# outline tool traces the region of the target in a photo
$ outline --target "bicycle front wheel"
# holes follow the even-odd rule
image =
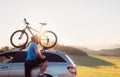
[[[11,44],[15,47],[18,48],[22,47],[26,45],[28,41],[28,34],[23,30],[18,30],[16,31],[11,35],[10,40]]]
[[[45,31],[40,37],[40,45],[44,48],[49,49],[47,48],[51,48],[55,46],[57,42],[57,36],[54,32],[50,31]]]

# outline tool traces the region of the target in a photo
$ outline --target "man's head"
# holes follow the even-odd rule
[[[39,36],[38,35],[34,35],[31,37],[31,41],[36,43],[39,44]]]

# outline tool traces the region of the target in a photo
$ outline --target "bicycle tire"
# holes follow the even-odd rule
[[[13,33],[10,38],[10,41],[13,46],[17,48],[19,48],[24,47],[27,43],[29,38],[27,33],[23,30],[18,30],[14,32]],[[20,32],[19,38],[22,33],[26,38],[24,39],[26,39],[24,43],[20,44],[15,44],[15,43],[14,39],[15,35],[19,34]],[[23,36],[21,39],[17,39],[17,41],[21,40],[23,38],[24,40]]]
[[[56,45],[58,38],[57,40],[57,35],[52,31],[45,31],[40,37],[40,44],[43,48],[48,49],[54,47]],[[44,39],[43,41],[44,36],[45,38],[49,38],[49,40],[51,42],[48,42],[52,44],[46,45],[46,43],[43,43],[48,39]],[[49,37],[53,36],[53,38],[52,39]],[[51,36],[50,36],[46,34],[51,34]],[[52,40],[53,39],[55,40]],[[44,42],[44,40],[45,40],[45,41]]]

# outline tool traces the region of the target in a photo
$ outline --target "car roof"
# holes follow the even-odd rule
[[[12,53],[23,52],[27,52],[27,49],[19,50],[21,49],[13,49],[15,50],[11,50],[5,51],[0,53],[0,55],[6,53]],[[51,53],[61,55],[67,55],[65,53],[57,50],[47,50],[44,52],[42,53]]]

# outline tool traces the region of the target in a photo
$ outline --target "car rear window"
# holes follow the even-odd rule
[[[48,62],[66,62],[62,57],[56,54],[50,53],[41,53],[44,55],[48,58]],[[26,57],[27,53],[25,52],[20,52],[16,53],[12,61],[14,63],[25,62]]]
[[[62,57],[56,54],[48,53],[43,53],[43,55],[44,55],[48,58],[48,62],[66,62]]]

